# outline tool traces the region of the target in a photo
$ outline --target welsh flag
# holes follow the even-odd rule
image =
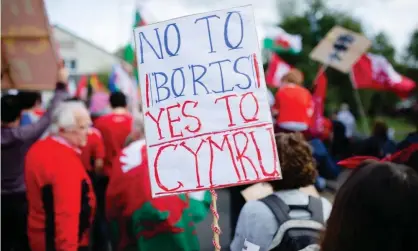
[[[264,48],[273,51],[277,53],[286,53],[297,54],[301,52],[302,48],[302,35],[296,35],[290,34],[285,31],[279,27],[270,27],[266,29],[266,36],[264,40]]]
[[[119,156],[115,159],[109,179],[109,184],[106,193],[106,214],[111,226],[112,240],[119,245],[117,250],[139,250],[143,251],[170,250],[195,251],[200,249],[195,224],[204,219],[209,210],[210,202],[210,195],[206,192],[201,192],[186,194],[174,195],[152,198],[148,160],[145,140],[136,140],[123,149]]]
[[[266,74],[266,80],[267,86],[271,87],[276,88],[280,87],[281,83],[281,79],[289,72],[292,67],[288,64],[276,54],[274,53],[271,58]]]
[[[409,93],[416,87],[416,83],[410,79],[397,73],[393,67],[384,56],[368,53],[362,56],[352,68],[350,75],[355,89],[372,89],[386,91],[392,91],[402,98],[408,97]]]
[[[193,222],[200,222],[205,219],[209,212],[210,205],[212,200],[211,199],[211,195],[209,191],[199,191],[197,192],[192,192],[188,194],[189,200],[189,206],[192,216]]]
[[[125,47],[124,52],[124,57],[123,55],[124,60],[132,65],[134,64],[135,56],[135,52],[132,43],[128,43]],[[138,7],[135,12],[135,19],[132,27],[135,28],[139,26],[147,25],[142,17],[141,18],[140,12]]]

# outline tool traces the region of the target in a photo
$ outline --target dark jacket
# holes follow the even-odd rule
[[[57,83],[55,94],[49,107],[45,114],[35,123],[28,125],[13,128],[3,127],[1,129],[1,194],[7,194],[25,191],[24,176],[24,162],[25,156],[32,144],[39,139],[48,127],[51,121],[52,112],[59,102],[64,100],[68,95],[65,84],[61,83]]]

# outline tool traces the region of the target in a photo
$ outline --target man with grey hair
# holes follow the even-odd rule
[[[91,182],[79,156],[81,147],[86,145],[87,133],[91,123],[90,116],[84,104],[78,101],[68,101],[60,104],[53,113],[48,137],[33,144],[26,157],[25,168],[25,180],[29,205],[28,232],[30,247],[32,251],[41,251],[49,249],[64,250],[87,250],[89,246],[89,235],[96,206],[95,198]]]

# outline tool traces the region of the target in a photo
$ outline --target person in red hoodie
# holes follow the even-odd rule
[[[275,97],[276,100],[275,107],[278,114],[276,120],[279,131],[298,132],[306,132],[309,127],[313,113],[313,102],[311,93],[303,85],[303,80],[304,80],[302,72],[296,69],[291,69],[282,79],[283,84],[278,90]]]
[[[102,135],[105,147],[104,170],[104,174],[109,177],[110,170],[112,166],[112,161],[119,153],[123,147],[127,137],[130,134],[132,126],[132,117],[127,108],[127,100],[125,95],[121,92],[115,92],[111,94],[109,99],[112,111],[111,113],[100,117],[94,122],[94,127],[98,129]]]
[[[96,222],[101,226],[103,237],[100,239],[108,239],[108,225],[105,216],[105,195],[108,184],[112,166],[113,159],[117,156],[123,148],[126,140],[132,129],[133,119],[127,108],[127,100],[125,95],[121,92],[115,92],[110,95],[109,100],[112,109],[111,113],[100,117],[95,120],[94,126],[101,133],[103,140],[105,149],[105,153],[103,167],[103,173],[100,175],[96,175],[95,180],[95,189],[97,197],[98,213]],[[105,244],[102,240],[101,243]]]
[[[90,180],[80,158],[80,148],[86,144],[88,130],[91,123],[89,114],[83,103],[75,101],[67,101],[59,105],[52,115],[52,124],[49,130],[49,136],[35,143],[29,150],[25,160],[25,182],[27,189],[27,195],[29,207],[28,224],[28,233],[31,251],[48,251],[52,250],[81,251],[88,250],[91,226],[95,212],[95,198]]]

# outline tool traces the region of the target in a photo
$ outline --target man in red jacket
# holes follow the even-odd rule
[[[112,166],[112,161],[119,153],[123,147],[127,137],[131,131],[132,125],[132,118],[131,114],[127,111],[127,102],[126,97],[123,93],[119,92],[115,92],[111,94],[109,99],[112,110],[111,113],[100,117],[95,121],[94,126],[96,128],[101,132],[103,139],[105,147],[104,170],[104,174],[109,177],[110,170]]]
[[[50,129],[50,136],[34,144],[27,154],[25,164],[25,179],[29,207],[28,226],[28,234],[31,251],[45,251],[54,250],[77,251],[88,250],[89,242],[89,235],[95,210],[95,198],[90,180],[80,158],[80,148],[86,144],[88,130],[91,123],[87,109],[81,102],[72,101],[62,103],[53,113]]]
[[[131,114],[127,111],[127,103],[126,96],[120,92],[113,92],[109,98],[109,102],[112,109],[111,113],[100,117],[95,120],[94,125],[100,132],[102,136],[105,148],[105,153],[103,167],[103,172],[104,176],[95,176],[95,188],[97,197],[98,213],[96,223],[100,225],[104,235],[103,235],[102,239],[107,239],[107,224],[104,213],[105,209],[105,194],[109,180],[109,176],[111,172],[113,158],[117,157],[123,148],[126,140],[131,131],[133,122]]]
[[[313,113],[313,103],[311,94],[303,85],[303,80],[304,80],[302,72],[296,69],[292,69],[289,73],[285,75],[282,79],[283,84],[276,93],[276,110],[278,113],[276,122],[280,130],[295,132],[295,131],[304,132],[308,130]]]

